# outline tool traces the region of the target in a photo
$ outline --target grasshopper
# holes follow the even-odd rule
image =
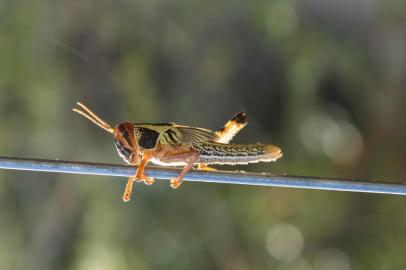
[[[221,128],[215,132],[207,129],[180,125],[173,123],[131,123],[125,122],[112,127],[98,116],[82,103],[76,102],[79,107],[72,110],[85,117],[106,131],[112,134],[117,152],[128,164],[138,166],[134,175],[129,178],[122,198],[125,203],[131,199],[133,181],[142,182],[148,185],[153,184],[155,180],[145,175],[144,170],[149,162],[162,166],[184,166],[179,176],[170,180],[171,187],[175,189],[179,187],[188,171],[195,165],[201,170],[216,170],[209,167],[208,164],[225,164],[232,165],[275,161],[282,156],[281,149],[277,146],[269,144],[228,144],[232,139],[247,123],[246,113],[239,112]]]

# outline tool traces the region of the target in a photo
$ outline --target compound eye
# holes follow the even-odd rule
[[[131,145],[131,140],[128,130],[124,128],[120,128],[120,132],[121,136],[125,139],[128,144]]]

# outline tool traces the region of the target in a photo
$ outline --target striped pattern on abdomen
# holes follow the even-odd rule
[[[200,142],[192,144],[194,150],[198,151],[200,155],[196,163],[217,164],[225,164],[232,165],[254,163],[263,161],[265,162],[274,161],[281,157],[282,153],[280,148],[276,146],[268,144],[225,144],[210,142]]]

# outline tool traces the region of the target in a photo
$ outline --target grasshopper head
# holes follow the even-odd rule
[[[123,123],[119,124],[113,128],[82,103],[78,102],[76,104],[80,107],[79,109],[75,108],[73,110],[86,118],[106,131],[112,134],[114,139],[115,145],[119,155],[128,163],[133,163],[135,151],[134,151],[136,144],[135,145],[134,129],[134,125],[130,123]]]

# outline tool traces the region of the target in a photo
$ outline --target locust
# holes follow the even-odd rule
[[[129,177],[122,199],[125,203],[130,201],[134,182],[143,182],[148,185],[154,184],[155,180],[144,173],[146,166],[150,162],[160,166],[183,166],[179,176],[171,179],[170,184],[173,189],[178,188],[189,170],[193,168],[201,170],[216,170],[208,166],[214,164],[234,165],[275,161],[283,156],[280,147],[270,144],[228,144],[232,139],[247,123],[247,115],[243,112],[237,113],[222,127],[215,132],[204,128],[181,125],[173,123],[133,123],[125,122],[112,127],[81,102],[77,102],[78,108],[73,108],[73,110],[113,135],[114,143],[119,156],[128,164],[135,166],[136,170],[134,176]]]

